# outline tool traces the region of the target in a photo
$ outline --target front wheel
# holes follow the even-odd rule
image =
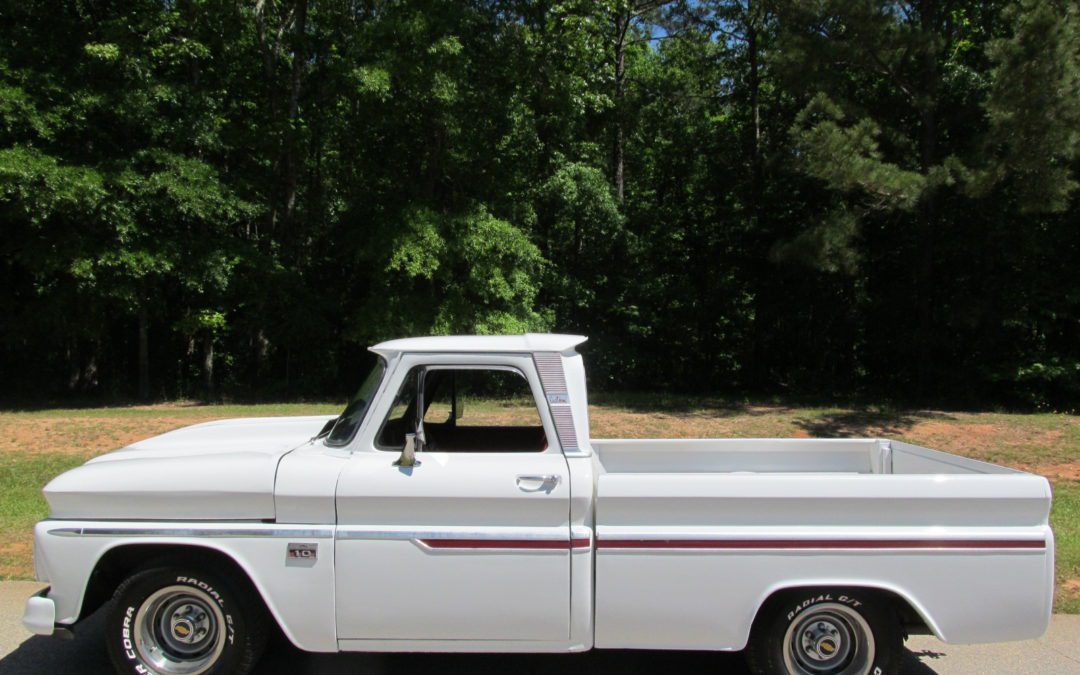
[[[212,675],[250,672],[265,645],[267,631],[265,610],[244,593],[245,587],[241,581],[228,574],[206,572],[198,567],[169,567],[150,567],[132,575],[119,586],[106,618],[106,641],[111,660],[119,673],[174,675]]]
[[[890,604],[877,595],[863,591],[807,590],[785,595],[765,606],[755,625],[747,656],[752,671],[759,675],[889,675],[899,672],[902,638],[896,614]]]

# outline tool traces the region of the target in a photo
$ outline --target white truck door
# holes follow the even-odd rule
[[[404,355],[385,390],[399,395],[378,405],[362,443],[339,478],[337,495],[338,531],[336,546],[336,614],[339,640],[452,641],[566,641],[569,633],[570,585],[569,475],[547,412],[535,405],[544,398],[529,356]],[[416,429],[416,398],[424,401],[423,431],[427,446],[416,454],[419,464],[410,468],[395,466],[407,433]],[[491,402],[511,393],[512,406]]]

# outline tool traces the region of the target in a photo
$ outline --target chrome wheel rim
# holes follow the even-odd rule
[[[160,589],[144,600],[135,616],[134,642],[141,659],[158,672],[167,675],[199,675],[214,665],[224,649],[226,639],[225,618],[216,601],[203,591],[187,586],[175,585]]]
[[[784,659],[788,672],[794,675],[865,675],[869,673],[875,657],[875,645],[872,632],[867,622],[859,613],[844,605],[836,603],[822,603],[809,609],[789,625],[784,638]]]

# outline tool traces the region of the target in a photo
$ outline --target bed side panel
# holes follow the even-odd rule
[[[776,589],[799,586],[864,586],[888,589],[908,599],[937,635],[948,642],[984,642],[1038,637],[1048,625],[1053,584],[1053,540],[1048,525],[1049,487],[1044,479],[1029,475],[947,475],[880,476],[607,474],[598,479],[595,646],[688,649],[743,649],[759,605]]]

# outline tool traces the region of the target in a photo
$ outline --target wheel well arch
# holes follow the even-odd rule
[[[110,600],[115,590],[121,582],[133,573],[156,561],[178,564],[207,565],[214,569],[227,569],[242,583],[248,585],[245,590],[256,595],[277,625],[277,618],[269,609],[248,571],[231,556],[221,550],[196,544],[172,543],[132,543],[115,546],[109,549],[100,556],[90,574],[79,613],[79,621],[86,618]]]
[[[766,591],[758,603],[750,629],[750,636],[759,628],[760,624],[768,618],[769,612],[792,596],[814,593],[860,592],[869,594],[892,609],[896,614],[899,625],[905,635],[938,634],[936,627],[919,604],[900,589],[866,582],[848,583],[833,581],[819,583],[801,583],[775,587]]]

